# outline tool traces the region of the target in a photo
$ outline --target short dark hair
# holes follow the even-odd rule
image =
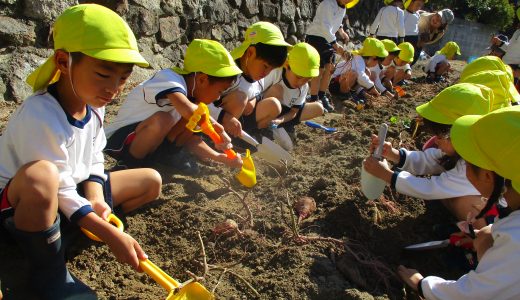
[[[256,56],[266,62],[271,66],[275,68],[282,66],[286,62],[288,50],[286,46],[279,46],[269,45],[261,43],[256,43],[258,44],[253,45],[256,49]]]
[[[424,131],[428,133],[436,136],[440,136],[444,137],[449,135],[452,125],[439,123],[423,118],[424,127]],[[456,154],[452,156],[445,155],[438,160],[438,163],[447,171],[453,169],[456,165],[458,161],[461,157],[458,153],[454,153]]]
[[[395,50],[397,51],[393,51],[389,52],[389,55],[393,55],[398,56],[400,52],[400,50]]]
[[[238,75],[229,76],[225,77],[219,77],[205,74],[208,76],[208,81],[212,84],[220,82],[235,82],[238,77]]]

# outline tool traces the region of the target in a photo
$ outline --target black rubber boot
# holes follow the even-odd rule
[[[43,231],[37,232],[27,232],[16,229],[13,218],[10,218],[5,221],[5,226],[21,247],[29,262],[30,268],[30,277],[29,288],[33,289],[42,299],[51,299],[55,300],[64,299],[97,299],[96,294],[87,286],[79,280],[71,275],[67,269],[64,257],[64,251],[61,240],[60,223],[60,219],[58,215],[55,223],[49,228]]]

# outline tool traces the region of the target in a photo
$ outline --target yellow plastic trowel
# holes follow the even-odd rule
[[[379,198],[383,191],[386,185],[385,181],[371,174],[364,169],[364,160],[361,167],[361,190],[368,200],[373,200]],[[388,162],[384,159],[382,161],[382,153],[385,140],[388,129],[388,124],[383,123],[379,130],[378,136],[379,144],[377,148],[373,154],[373,157],[381,161],[385,164]]]

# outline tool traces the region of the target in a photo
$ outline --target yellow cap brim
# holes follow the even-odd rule
[[[494,171],[492,166],[487,163],[490,159],[483,153],[475,139],[475,135],[472,131],[472,125],[482,118],[484,116],[474,115],[467,115],[459,118],[455,121],[451,129],[450,135],[453,146],[458,154],[466,161],[483,169]]]
[[[442,109],[443,108],[436,108],[432,102],[428,102],[416,107],[416,112],[424,118],[433,122],[449,125],[453,124],[454,120],[451,116],[450,118],[446,113],[441,113]]]
[[[99,50],[88,50],[80,51],[83,53],[94,58],[107,61],[119,63],[129,63],[137,65],[141,67],[148,67],[149,63],[144,59],[138,51],[130,49],[101,49]]]
[[[360,0],[356,0],[352,1],[346,4],[345,7],[347,9],[353,8],[359,1]]]
[[[520,193],[520,181],[514,181],[513,179],[512,184],[512,186],[517,193]]]
[[[319,76],[319,68],[316,69],[302,68],[294,66],[292,68],[291,66],[291,71],[293,71],[296,75],[307,78],[313,78]]]
[[[248,47],[252,45],[254,45],[247,41],[246,41],[231,51],[231,55],[234,60],[235,60],[243,56]],[[263,44],[274,46],[285,46],[289,49],[293,46],[282,39],[274,39],[269,41],[261,42]]]
[[[241,74],[242,70],[235,65],[236,66],[231,66],[219,68],[218,70],[214,71],[211,72],[202,70],[198,71],[188,71],[184,69],[177,67],[173,67],[172,70],[177,73],[183,75],[184,75],[196,72],[201,72],[208,75],[218,77],[229,77]]]

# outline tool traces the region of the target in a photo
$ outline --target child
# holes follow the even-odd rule
[[[492,39],[493,44],[500,47],[505,53],[502,59],[504,63],[510,65],[513,70],[516,70],[520,69],[520,29],[517,29],[509,41],[501,41],[497,36]],[[516,11],[517,18],[520,20],[520,6]],[[516,75],[515,78],[519,78]]]
[[[417,47],[419,39],[419,25],[418,27],[419,22],[420,14],[419,12],[427,1],[421,0],[406,0],[404,3],[404,22],[405,34],[404,41],[412,44],[414,48],[414,53],[417,53]]]
[[[384,180],[392,186],[396,191],[410,196],[427,200],[440,199],[445,206],[455,215],[458,220],[466,220],[468,213],[475,210],[474,205],[481,205],[481,196],[468,181],[466,177],[466,164],[453,149],[450,141],[449,132],[451,125],[458,117],[469,114],[477,114],[482,115],[488,113],[493,99],[493,92],[485,86],[463,83],[448,87],[440,93],[429,102],[419,106],[416,109],[420,116],[424,118],[426,129],[435,135],[438,148],[431,148],[424,151],[409,151],[405,149],[395,150],[389,142],[385,143],[382,156],[390,161],[396,163],[396,167],[403,170],[393,172],[371,156],[363,163],[366,171]],[[372,149],[378,146],[378,138],[374,135],[372,139]],[[484,220],[479,220],[478,229],[486,224]],[[431,178],[416,177],[430,174]]]
[[[267,128],[270,121],[280,114],[280,106],[278,100],[274,98],[260,99],[264,88],[263,78],[269,74],[273,69],[281,66],[286,61],[289,44],[285,41],[280,29],[274,24],[267,22],[258,22],[251,25],[246,31],[244,40],[240,46],[234,49],[231,53],[238,66],[243,72],[238,79],[238,84],[231,89],[225,92],[221,99],[209,106],[212,117],[224,126],[226,132],[235,137],[240,137],[242,129],[247,131],[251,129]]]
[[[447,31],[449,24],[454,20],[454,16],[453,12],[449,9],[443,9],[443,10],[436,12],[431,13],[427,12],[420,12],[420,16],[418,25],[419,29],[419,40],[415,48],[415,52],[414,59],[412,65],[416,63],[422,51],[422,49],[425,45],[429,45],[435,43],[441,39]]]
[[[412,45],[406,41],[398,45],[398,47],[400,50],[399,54],[393,61],[391,66],[386,69],[384,82],[388,89],[396,85],[400,85],[406,80],[411,79],[412,71],[410,64],[413,60],[414,54],[414,49]]]
[[[346,8],[351,8],[355,6],[359,0],[324,0],[318,5],[314,19],[307,29],[307,35],[305,41],[317,49],[320,54],[320,75],[312,79],[310,85],[310,102],[321,101],[326,111],[330,112],[334,111],[334,108],[325,94],[330,82],[333,65],[336,51],[342,57],[345,51],[342,46],[337,43],[335,34],[338,33],[346,43],[349,39],[348,34],[342,29],[343,20],[346,14]]]
[[[390,86],[390,89],[386,87],[382,84],[382,78],[384,81],[386,71],[388,67],[392,65],[393,59],[399,55],[400,50],[397,46],[393,40],[385,39],[380,41],[384,44],[385,50],[387,50],[388,54],[381,63],[367,69],[370,71],[370,78],[375,84],[376,88],[381,95],[384,95],[390,98],[394,97]]]
[[[266,86],[271,86],[266,91],[264,96],[278,98],[282,107],[281,112],[271,123],[277,126],[285,128],[288,133],[294,135],[294,126],[303,121],[312,119],[323,114],[324,110],[323,106],[318,102],[305,103],[307,92],[309,88],[308,83],[311,79],[319,75],[319,54],[315,48],[306,43],[297,43],[290,51],[286,62],[283,68],[276,69],[268,75],[265,79]]]
[[[109,246],[118,261],[127,263],[135,269],[139,270],[139,261],[148,257],[134,239],[105,221],[113,207],[120,206],[124,212],[129,212],[158,197],[161,186],[161,177],[155,170],[147,169],[104,173],[102,150],[106,142],[103,127],[104,108],[119,92],[130,75],[134,64],[145,67],[149,65],[138,51],[137,43],[131,30],[121,17],[109,9],[95,4],[84,4],[68,8],[57,19],[53,28],[54,54],[27,78],[27,82],[32,86],[35,93],[24,101],[17,111],[13,114],[0,140],[0,222],[17,241],[30,263],[30,288],[44,299],[96,299],[94,292],[67,271],[60,229],[67,219],[95,234]]]
[[[114,155],[121,160],[120,164],[130,167],[142,166],[146,159],[151,157],[161,144],[171,153],[178,152],[180,147],[184,147],[201,159],[211,159],[225,164],[232,167],[241,167],[240,157],[234,160],[228,159],[225,154],[211,149],[198,135],[194,135],[184,127],[196,109],[199,102],[210,103],[219,98],[221,93],[230,87],[241,71],[236,65],[228,51],[217,41],[194,39],[189,45],[186,51],[183,68],[164,69],[155,74],[152,78],[145,81],[131,91],[121,106],[115,119],[106,129],[108,140],[107,149],[123,149]],[[220,149],[225,149],[230,146],[229,139],[220,125],[213,121],[214,126],[224,141],[222,145],[215,145]],[[165,159],[161,154],[159,159]]]
[[[371,95],[376,97],[380,95],[375,86],[375,84],[371,79],[366,69],[377,65],[384,60],[388,53],[383,43],[377,39],[373,38],[366,38],[361,49],[352,52],[353,55],[351,60],[339,62],[332,76],[332,81],[330,87],[330,91],[337,93],[347,93],[354,89],[356,90],[356,95],[362,98],[357,101],[364,101],[364,93]]]
[[[423,277],[417,270],[399,266],[398,272],[403,281],[425,299],[518,299],[520,295],[520,278],[518,274],[520,263],[518,256],[520,249],[520,180],[519,176],[520,162],[518,158],[520,139],[520,108],[515,107],[501,109],[483,116],[465,116],[456,120],[451,130],[451,135],[454,148],[467,163],[467,178],[472,184],[484,197],[489,198],[488,204],[492,204],[503,195],[512,213],[508,216],[499,220],[484,230],[478,232],[473,244],[479,261],[477,268],[464,275],[457,280],[447,280],[434,276]]]
[[[384,0],[385,6],[380,9],[375,19],[370,27],[370,35],[380,40],[387,39],[394,41],[396,43],[400,42],[404,39],[405,35],[404,13],[402,9],[403,5],[403,1],[399,0]]]
[[[509,43],[509,40],[507,36],[503,34],[498,34],[491,39],[491,46],[490,46],[485,49],[490,50],[490,51],[488,55],[490,55],[498,57],[502,59],[506,52],[499,46],[505,43]]]
[[[455,56],[461,54],[459,46],[456,42],[450,41],[445,44],[443,48],[436,52],[435,56],[432,56],[425,70],[427,74],[427,80],[431,82],[441,82],[445,80],[445,75],[451,71],[451,66],[448,60],[454,60]]]

